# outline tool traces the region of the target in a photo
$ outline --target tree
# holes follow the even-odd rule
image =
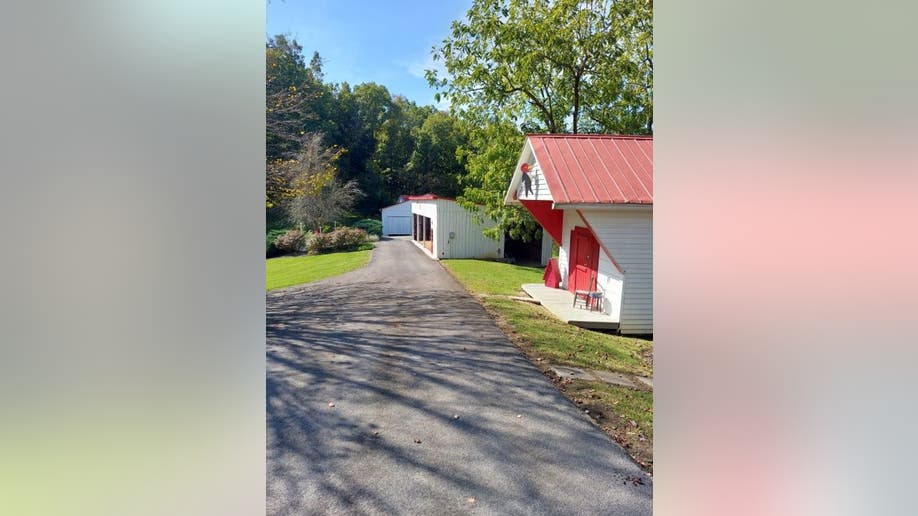
[[[349,213],[355,203],[363,194],[358,187],[356,181],[343,181],[333,178],[314,192],[301,195],[290,200],[287,207],[287,213],[290,220],[302,227],[307,227],[315,231],[321,231],[323,227],[337,221]]]
[[[468,132],[464,124],[444,112],[434,112],[427,117],[421,126],[414,129],[411,134],[415,144],[406,168],[406,172],[411,190],[418,193],[433,192],[443,196],[454,197],[461,193],[459,180],[465,174],[464,155],[456,152],[468,143]]]
[[[536,124],[541,131],[578,133],[584,112],[592,116],[596,130],[610,130],[616,125],[633,131],[650,132],[652,128],[652,29],[650,0],[474,0],[465,21],[453,21],[451,35],[433,52],[434,60],[443,60],[449,77],[439,77],[435,71],[427,71],[428,81],[446,94],[456,112],[465,117],[482,121],[492,117],[524,124]],[[620,114],[630,122],[621,123],[614,118]],[[635,125],[636,118],[643,124],[640,128]]]
[[[320,105],[328,100],[329,91],[321,81],[321,60],[318,53],[314,53],[310,66],[306,66],[302,53],[302,47],[294,40],[279,34],[266,42],[266,160],[288,159],[297,153],[302,136],[307,132],[319,130],[322,118]]]
[[[435,110],[429,106],[421,107],[401,96],[395,96],[392,101],[388,115],[376,132],[376,147],[372,160],[374,169],[382,181],[385,201],[392,202],[401,194],[423,193],[418,188],[417,182],[411,176],[414,171],[409,171],[409,161],[416,148],[415,132]]]
[[[318,231],[325,224],[333,222],[348,212],[361,194],[355,181],[343,181],[337,178],[334,163],[341,154],[340,149],[324,147],[322,135],[318,133],[307,133],[301,141],[300,150],[292,160],[276,160],[268,173],[270,198],[281,204],[288,219],[301,227],[305,226]]]
[[[456,199],[459,204],[475,213],[477,207],[483,207],[485,213],[498,222],[498,226],[484,231],[487,236],[497,239],[501,232],[512,238],[528,242],[538,235],[539,226],[526,211],[520,207],[508,207],[503,204],[504,196],[514,170],[523,141],[523,135],[511,122],[494,122],[471,132],[468,145],[458,151],[466,161],[467,174],[461,178],[460,183],[463,188],[463,194]]]
[[[451,112],[473,125],[469,144],[460,151],[467,157],[467,175],[462,179],[463,193],[456,199],[465,206],[484,205],[486,212],[500,222],[498,230],[524,240],[536,237],[538,226],[524,210],[503,206],[503,198],[523,142],[522,132],[581,132],[652,133],[652,0],[474,0],[464,20],[453,21],[451,35],[433,50],[433,58],[443,62],[447,71],[445,78],[428,69],[427,80],[451,101]]]
[[[382,183],[377,172],[373,167],[372,159],[377,143],[375,134],[386,119],[391,109],[392,98],[386,87],[373,83],[359,84],[352,89],[348,83],[342,83],[334,88],[335,103],[329,118],[334,125],[329,135],[331,142],[348,150],[338,162],[341,179],[348,181],[353,180],[357,181],[361,190],[367,193],[355,207],[361,214],[368,215],[377,213],[383,201]]]

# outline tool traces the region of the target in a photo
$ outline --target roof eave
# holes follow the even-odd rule
[[[552,205],[556,209],[575,209],[586,210],[609,209],[652,209],[653,205],[652,203],[580,203],[576,202],[570,203],[561,203],[556,202]]]

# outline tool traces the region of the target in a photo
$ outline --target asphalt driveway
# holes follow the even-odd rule
[[[652,482],[624,452],[575,407],[509,342],[478,304],[440,266],[403,238],[381,241],[367,267],[329,280],[267,293],[267,514],[276,514],[624,514],[651,514]]]

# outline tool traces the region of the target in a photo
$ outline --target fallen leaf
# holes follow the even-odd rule
[[[629,420],[629,424],[634,427],[637,427],[637,424],[635,420]]]

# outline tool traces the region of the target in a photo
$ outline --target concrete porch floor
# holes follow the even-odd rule
[[[533,298],[537,300],[556,317],[566,323],[589,329],[618,329],[620,320],[607,314],[587,310],[583,308],[573,308],[573,294],[565,290],[547,287],[542,284],[523,284],[522,289]]]

